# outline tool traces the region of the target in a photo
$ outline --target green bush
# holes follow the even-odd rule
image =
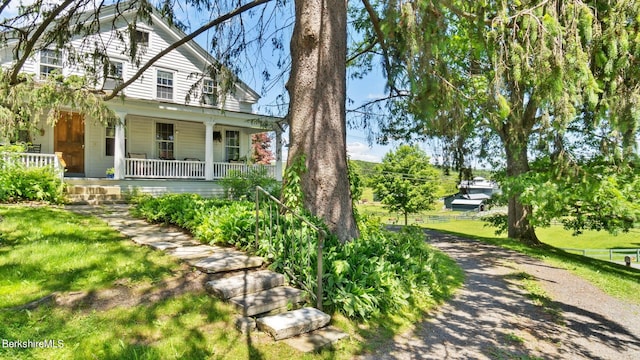
[[[33,168],[27,168],[17,161],[12,161],[10,153],[3,153],[8,154],[10,160],[6,161],[4,157],[0,157],[0,202],[41,201],[52,203],[62,203],[64,199],[63,193],[64,185],[58,174],[51,167]]]
[[[239,171],[230,171],[228,175],[224,178],[221,181],[226,197],[235,200],[246,200],[251,201],[255,200],[255,190],[256,186],[260,186],[276,197],[279,197],[281,186],[280,182],[268,176],[266,167],[252,167],[244,174]]]
[[[326,239],[324,248],[323,303],[326,309],[340,312],[349,317],[366,319],[379,315],[395,314],[409,309],[413,311],[447,296],[451,285],[447,283],[452,277],[461,280],[461,275],[453,276],[437,274],[436,269],[440,266],[444,269],[451,269],[451,264],[442,265],[443,257],[425,244],[424,234],[417,228],[408,228],[398,233],[386,231],[378,221],[364,220],[360,223],[361,237],[343,245],[333,235]],[[196,237],[205,242],[232,245],[244,249],[254,249],[255,217],[255,204],[248,202],[234,202],[204,199],[196,195],[169,195],[158,198],[142,197],[137,205],[138,213],[151,221],[172,223],[190,230]],[[303,282],[312,295],[316,290],[317,238],[309,226],[290,216],[263,207],[259,217],[259,229],[264,235],[255,253],[268,259],[272,270],[283,273],[286,268]],[[278,232],[265,234],[268,229],[265,224],[275,216],[280,216],[275,224]],[[323,227],[318,219],[312,219],[313,223]]]

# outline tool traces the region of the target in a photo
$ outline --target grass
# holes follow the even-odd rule
[[[548,244],[534,248],[529,247],[517,241],[509,239],[504,236],[496,236],[493,229],[484,226],[485,222],[468,220],[424,225],[429,228],[443,231],[493,244],[524,253],[549,263],[555,266],[566,269],[587,280],[611,296],[635,303],[640,305],[640,297],[636,294],[640,293],[640,270],[606,261],[569,253]],[[572,237],[570,233],[558,226],[545,229],[541,229],[537,232],[541,241],[546,242],[553,238],[553,243],[563,246],[568,243],[561,239]],[[624,247],[629,247],[638,241],[628,239],[617,242],[612,241],[612,245]],[[612,239],[611,235],[599,233],[604,237]],[[597,234],[588,234],[586,236],[593,237]]]
[[[135,245],[95,218],[75,214],[59,209],[46,207],[0,206],[0,335],[0,339],[11,341],[49,341],[64,347],[27,349],[0,347],[0,358],[23,359],[222,359],[348,359],[385,345],[398,333],[407,330],[412,323],[421,319],[427,307],[418,308],[393,316],[377,318],[366,323],[357,323],[339,315],[333,315],[333,324],[351,335],[351,339],[340,341],[335,348],[312,354],[302,354],[282,342],[274,342],[267,334],[256,332],[245,336],[234,329],[235,312],[229,305],[199,291],[145,302],[135,306],[116,306],[96,309],[91,302],[69,305],[47,303],[31,309],[15,308],[52,293],[86,292],[88,299],[95,292],[113,289],[123,283],[134,290],[152,291],[155,285],[171,277],[181,268],[176,261],[161,252]],[[443,266],[435,275],[447,280],[452,289],[462,283],[462,273],[452,260],[437,252]]]
[[[78,216],[61,209],[42,207],[31,207],[12,206],[0,208],[0,275],[0,309],[27,303],[50,294],[55,291],[91,291],[112,286],[114,282],[125,280],[133,284],[152,283],[170,274],[177,268],[177,264],[167,256],[149,249],[136,247],[112,230],[104,223],[94,218]]]

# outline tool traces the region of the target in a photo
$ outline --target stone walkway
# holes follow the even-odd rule
[[[314,308],[297,308],[304,302],[305,296],[301,290],[286,285],[284,276],[262,268],[265,260],[231,248],[202,244],[180,229],[170,226],[150,224],[143,220],[130,217],[128,204],[114,204],[109,206],[75,205],[67,206],[68,210],[82,214],[96,216],[138,244],[161,250],[207,274],[210,278],[205,287],[209,293],[232,304],[241,316],[235,324],[239,331],[252,331],[257,327],[273,336],[275,340],[287,339],[287,343],[302,351],[311,351],[334,342],[347,335],[326,325],[330,322],[330,316]]]

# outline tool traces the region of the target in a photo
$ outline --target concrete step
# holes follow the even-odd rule
[[[264,258],[253,256],[248,256],[236,251],[230,250],[231,251],[217,252],[206,258],[200,260],[194,259],[189,263],[202,271],[208,273],[217,273],[259,267],[264,263]]]
[[[291,311],[278,315],[263,317],[256,320],[258,329],[268,333],[273,336],[275,340],[279,340],[288,338],[313,331],[326,326],[330,321],[331,317],[327,314],[315,308],[304,308]]]
[[[300,290],[290,287],[282,286],[251,294],[237,296],[229,299],[230,303],[235,306],[237,311],[244,316],[252,316],[269,312],[276,309],[285,308],[290,305],[295,305],[304,301],[304,292]]]
[[[281,274],[276,273],[268,270],[259,271],[236,275],[231,277],[219,279],[207,282],[205,286],[208,292],[221,299],[228,299],[245,294],[250,294],[285,285],[285,277]]]
[[[119,186],[93,185],[75,185],[68,187],[67,191],[70,195],[74,194],[81,195],[121,195],[121,190]]]
[[[329,326],[320,329],[283,340],[286,343],[299,351],[307,353],[310,352],[317,352],[323,348],[331,345],[344,338],[348,337],[349,335],[336,328]]]
[[[193,260],[197,259],[200,260],[209,257],[215,253],[216,248],[208,245],[199,245],[195,246],[190,246],[180,247],[173,250],[169,253],[173,256],[183,260]]]

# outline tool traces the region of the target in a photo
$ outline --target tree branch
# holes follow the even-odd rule
[[[42,35],[48,27],[64,9],[73,3],[75,0],[68,0],[55,8],[44,20],[38,27],[25,44],[23,57],[16,56],[17,58],[16,64],[13,67],[9,78],[11,86],[18,83],[18,76],[22,68]]]
[[[108,101],[117,96],[119,92],[134,82],[148,69],[157,61],[170,52],[192,40],[199,35],[213,27],[218,25],[238,15],[255,7],[271,1],[273,0],[254,0],[236,9],[209,22],[183,38],[169,46],[145,63],[131,78],[114,88],[111,94],[105,96],[103,100]]]
[[[378,41],[374,39],[374,40],[369,43],[365,48],[357,52],[348,58],[346,62],[348,64],[355,60],[356,59],[360,56],[368,52],[374,48],[377,43],[378,45]]]
[[[399,92],[391,81],[392,71],[391,66],[389,62],[389,55],[388,48],[385,41],[385,37],[382,31],[380,24],[380,20],[377,15],[374,9],[369,0],[362,0],[366,10],[369,15],[371,21],[379,43],[383,52],[383,59],[385,68],[387,72],[387,83],[391,89],[395,92]]]

